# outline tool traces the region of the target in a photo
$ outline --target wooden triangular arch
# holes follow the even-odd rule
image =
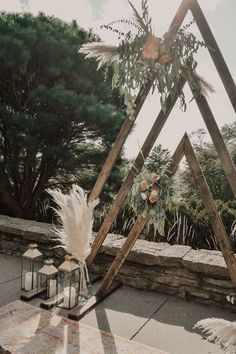
[[[98,233],[89,256],[86,263],[90,265],[95,257],[105,238],[121,207],[133,182],[134,177],[141,169],[144,163],[143,155],[146,160],[148,156],[177,99],[177,94],[174,99],[168,99],[165,113],[161,110],[143,145],[141,149],[142,153],[139,153],[134,163],[135,168],[130,171],[126,179],[122,185],[110,210]],[[236,88],[234,82],[227,66],[217,44],[198,3],[197,0],[183,0],[174,18],[170,27],[177,33],[189,9],[191,10],[205,41],[209,47],[214,49],[209,50],[230,99],[236,112]],[[203,95],[199,95],[196,99],[197,105],[204,120],[217,152],[235,197],[236,199],[236,169],[227,149],[213,114],[207,101]],[[127,117],[121,129],[91,193],[90,198],[97,198],[100,194],[116,159],[121,149],[125,142],[134,122]],[[142,89],[137,98],[137,106],[136,117],[140,110],[150,86]],[[182,87],[185,84],[184,79],[182,79]]]
[[[122,185],[108,214],[96,236],[91,252],[86,261],[89,266],[93,261],[120,209],[133,183],[134,178],[141,170],[145,160],[148,156],[156,141],[165,123],[175,104],[178,97],[173,98],[168,97],[165,113],[162,109],[156,119],[141,149],[141,151],[136,158],[132,168]],[[233,282],[236,287],[236,260],[223,225],[216,208],[214,201],[188,137],[185,135],[177,149],[173,157],[176,168],[184,154],[185,154],[199,187],[200,194],[209,196],[203,200],[208,211],[213,228],[219,243]],[[209,51],[233,107],[236,113],[236,89],[235,84],[226,63],[197,0],[182,0],[179,8],[170,26],[172,32],[177,33],[188,11],[191,11]],[[213,114],[205,97],[199,94],[195,99],[205,123],[223,167],[234,195],[236,199],[236,169],[227,149]],[[127,116],[124,122],[90,195],[90,199],[95,199],[100,195],[115,162],[133,126],[135,120],[149,92],[152,82],[149,82],[146,86],[141,89],[136,100],[136,106],[135,119],[131,120]],[[126,251],[120,255],[118,260],[108,272],[98,292],[99,297],[103,296],[109,287],[111,279],[115,272],[120,261],[128,255],[127,250],[134,245],[128,238],[125,242]],[[134,240],[138,237],[141,229],[145,224],[145,220],[138,220],[133,229]],[[182,79],[181,85],[184,86],[186,80]],[[71,317],[76,318],[73,314]],[[76,313],[76,309],[72,312]]]
[[[175,34],[178,32],[189,9],[190,10],[197,24],[203,38],[208,47],[209,53],[213,61],[224,86],[228,96],[236,113],[236,89],[234,81],[216,41],[204,15],[199,5],[197,0],[182,0],[180,5],[173,19],[169,28]],[[112,168],[129,134],[140,111],[151,88],[152,82],[148,82],[145,87],[142,87],[135,101],[136,108],[134,120],[130,120],[127,116],[106,160],[90,195],[91,199],[96,199],[100,195],[109,176]],[[234,194],[236,198],[236,186]]]
[[[130,171],[127,177],[123,183],[111,208],[97,235],[96,239],[93,245],[92,250],[87,260],[88,265],[91,264],[104,240],[124,201],[132,185],[134,179],[138,172],[140,172],[146,158],[147,158],[159,135],[177,99],[177,95],[174,100],[168,99],[167,108],[165,112],[161,110],[148,135],[133,165],[134,166]],[[232,189],[235,197],[236,197],[236,169],[227,149],[212,112],[205,97],[201,95],[196,97],[196,101],[211,137],[214,145]],[[184,79],[182,83],[184,85]]]
[[[214,233],[219,244],[233,283],[236,284],[236,260],[234,254],[221,218],[219,214],[211,192],[191,143],[187,133],[185,133],[171,158],[171,163],[168,169],[169,178],[174,175],[183,157],[185,156],[195,181],[198,187],[199,193],[207,211]],[[86,303],[85,307],[81,306],[74,309],[69,313],[69,317],[73,319],[79,320],[87,313],[93,309],[107,294],[115,278],[126,259],[147,222],[146,217],[139,217],[136,221],[118,253],[113,261],[95,295]]]
[[[236,284],[236,260],[226,232],[209,187],[192,146],[187,134],[186,132],[172,157],[172,163],[169,169],[169,175],[173,176],[181,160],[185,156],[198,188],[202,200],[208,213],[211,224],[216,238],[219,244],[227,266],[233,283]],[[98,296],[103,297],[106,293],[113,281],[115,277],[143,229],[147,221],[145,217],[137,219],[137,220],[126,239],[124,243],[105,276],[96,294]]]

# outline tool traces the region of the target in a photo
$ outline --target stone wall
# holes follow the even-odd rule
[[[59,261],[60,257],[61,259],[65,253],[64,249],[60,245],[59,241],[57,240],[50,224],[43,223],[15,218],[10,217],[2,215],[0,215],[0,252],[11,255],[21,256],[25,251],[30,243],[37,243],[41,252],[44,254],[45,258],[52,257]]]
[[[152,290],[177,295],[184,298],[208,303],[212,302],[233,308],[226,300],[226,296],[233,292],[233,286],[231,281],[221,252],[216,251],[198,250],[194,250],[187,246],[182,246],[176,245],[172,246],[166,243],[159,243],[149,242],[142,240],[138,240],[121,269],[117,277],[120,280],[124,283],[141,289]],[[39,249],[44,253],[45,257],[53,257],[60,263],[65,252],[55,238],[51,225],[37,222],[0,216],[0,252],[8,254],[21,255],[25,250],[29,243],[35,242],[39,245]],[[91,267],[92,272],[100,274],[104,274],[108,268],[124,241],[123,236],[109,234],[106,239],[100,251]]]
[[[116,277],[124,283],[138,288],[157,291],[170,294],[174,294],[189,300],[195,300],[209,304],[210,302],[219,304],[235,309],[226,301],[226,296],[234,292],[233,286],[221,252],[204,250],[194,250],[187,246],[174,245],[172,246],[166,243],[157,243],[137,240],[125,263]],[[115,255],[125,240],[122,236],[113,235],[109,235],[103,245],[94,263],[90,269],[94,272],[104,274]]]

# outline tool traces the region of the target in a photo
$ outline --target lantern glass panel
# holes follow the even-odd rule
[[[43,289],[46,289],[47,283],[47,279],[46,275],[38,273],[38,292]]]
[[[48,299],[56,296],[57,294],[58,272],[57,268],[53,265],[53,260],[46,260],[43,267],[39,270],[38,275],[38,292],[40,292],[44,290],[42,295],[44,299]]]
[[[78,264],[77,264],[72,260],[66,257],[66,261],[58,268],[58,302],[60,302],[62,307],[67,309],[71,309],[72,308],[78,304],[79,282],[79,273]]]

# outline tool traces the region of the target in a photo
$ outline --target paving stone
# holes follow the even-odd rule
[[[10,256],[0,253],[0,284],[18,277],[20,277],[21,273],[21,259],[20,257],[16,257]]]
[[[235,319],[235,315],[222,310],[213,306],[201,305],[191,302],[185,302],[172,296],[148,322],[138,333],[133,339],[144,344],[148,344],[154,347],[168,352],[171,354],[221,354],[226,353],[220,347],[219,345],[210,343],[202,338],[197,331],[193,330],[193,327],[199,320],[210,317],[214,317],[227,319],[231,321]]]
[[[139,291],[126,286],[122,286],[108,297],[84,318],[81,321],[81,322],[105,331],[130,339],[148,319],[167,299],[167,295],[158,294],[153,292]]]
[[[157,287],[157,292],[143,291],[125,286],[123,286],[116,291],[95,309],[84,317],[81,321],[93,327],[98,328],[129,339],[134,336],[133,340],[167,352],[171,354],[221,354],[225,353],[218,345],[210,343],[203,339],[199,332],[192,329],[195,323],[201,319],[210,317],[223,318],[231,321],[235,321],[235,314],[212,305],[208,299],[209,293],[203,290],[187,287],[192,290],[192,294],[197,291],[198,300],[202,295],[202,301],[206,301],[207,305],[197,304],[191,301],[187,302],[172,296],[163,295],[158,292],[165,284]],[[0,306],[4,306],[20,298],[20,279],[13,280],[15,275],[20,273],[20,258],[2,255],[0,253],[0,267],[3,271],[0,274]],[[40,306],[40,299],[35,299],[29,303],[35,306]],[[99,287],[99,281],[92,286],[94,291]],[[67,316],[67,311],[60,312],[61,315]],[[147,280],[151,288],[151,280]],[[223,296],[220,294],[214,294],[214,296]],[[57,307],[54,312],[58,312]]]
[[[18,279],[12,280],[7,282],[0,285],[0,307],[4,306],[12,302],[20,299],[21,287],[21,280],[19,277]]]

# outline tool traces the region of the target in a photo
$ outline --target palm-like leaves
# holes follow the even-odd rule
[[[132,1],[128,0],[129,4],[133,10],[133,14],[135,21],[138,25],[144,32],[144,33],[148,34],[149,32],[149,28],[147,24],[145,24],[142,18],[139,14],[135,7],[134,6],[131,2]]]

